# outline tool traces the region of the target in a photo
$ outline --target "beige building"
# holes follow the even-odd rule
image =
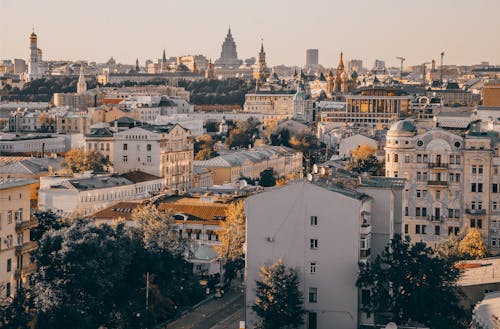
[[[258,93],[246,94],[245,97],[244,112],[258,113],[268,115],[279,116],[283,118],[293,118],[294,98],[295,93],[272,93],[260,92]]]
[[[500,176],[498,172],[500,164],[498,133],[475,132],[474,128],[463,135],[458,135],[439,128],[435,128],[418,134],[416,128],[410,121],[400,121],[393,125],[387,135],[386,154],[386,176],[406,178],[407,182],[405,188],[403,205],[404,209],[404,233],[410,236],[412,240],[433,243],[446,239],[451,233],[456,234],[464,227],[477,228],[482,234],[491,252],[500,253]]]
[[[483,106],[500,106],[500,80],[492,80],[484,84],[483,89]]]
[[[263,146],[248,150],[234,151],[206,160],[194,161],[194,165],[199,168],[204,168],[208,169],[214,173],[213,183],[217,185],[231,183],[235,182],[243,177],[255,179],[260,177],[260,173],[266,169],[272,168],[276,173],[278,177],[287,176],[292,176],[298,178],[302,178],[302,153],[286,147],[280,146]]]
[[[13,296],[20,287],[29,283],[28,277],[35,269],[35,265],[31,263],[29,253],[36,248],[36,242],[30,241],[30,229],[35,223],[31,221],[31,204],[30,199],[31,185],[36,183],[36,181],[27,179],[19,180],[0,180],[0,290],[1,298]]]
[[[114,153],[113,160],[114,172],[121,173],[138,170],[163,178],[166,187],[174,190],[185,191],[192,186],[193,174],[193,144],[190,131],[177,124],[169,124],[165,126],[150,126],[136,127],[123,131],[114,134]]]
[[[62,115],[56,117],[56,132],[60,134],[83,134],[87,133],[90,129],[90,120],[88,117],[86,112],[67,112]]]

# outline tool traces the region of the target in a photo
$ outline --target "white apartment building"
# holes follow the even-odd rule
[[[410,236],[413,241],[422,241],[428,243],[435,243],[447,238],[451,233],[456,234],[464,227],[475,227],[481,232],[491,252],[496,253],[500,252],[500,175],[498,174],[500,163],[498,132],[476,132],[475,127],[462,135],[455,134],[436,127],[418,134],[415,126],[410,121],[399,121],[391,127],[387,135],[386,154],[386,176],[406,178],[407,182],[404,194],[404,233]]]
[[[0,154],[23,153],[36,153],[49,152],[54,153],[63,152],[68,150],[65,137],[61,136],[35,135],[17,136],[16,134],[8,133],[0,133]]]
[[[193,174],[193,144],[190,131],[177,124],[170,124],[165,126],[150,126],[136,127],[123,131],[114,134],[114,155],[113,160],[114,172],[119,173],[126,173],[132,171],[142,171],[163,178],[165,186],[173,190],[184,191],[191,187]]]
[[[39,204],[40,210],[52,210],[56,213],[62,216],[70,216],[76,214],[86,216],[120,201],[135,200],[146,198],[165,189],[164,180],[158,177],[142,172],[129,172],[120,176],[116,175],[108,176],[96,176],[83,178],[59,177],[40,177]]]
[[[367,260],[370,256],[371,224],[371,215],[372,199],[365,194],[341,189],[332,189],[319,186],[313,183],[303,181],[249,197],[245,202],[245,210],[247,218],[246,261],[246,324],[250,329],[258,323],[258,318],[252,309],[255,299],[255,290],[261,266],[282,259],[287,266],[297,268],[300,276],[300,289],[304,297],[304,306],[307,312],[304,325],[298,328],[322,328],[357,329],[361,315],[358,311],[360,301],[358,289],[355,285],[358,271],[358,262]]]

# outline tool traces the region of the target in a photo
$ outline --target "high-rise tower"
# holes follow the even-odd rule
[[[222,45],[221,57],[215,61],[215,66],[224,67],[238,67],[242,64],[242,60],[239,60],[237,55],[236,44],[231,33],[231,29],[229,26],[228,32],[224,41]]]

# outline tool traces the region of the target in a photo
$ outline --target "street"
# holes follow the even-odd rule
[[[179,329],[239,329],[239,323],[244,317],[244,298],[241,285],[233,288],[229,289],[223,297],[218,299],[214,299],[206,303],[194,310],[186,314],[181,318],[175,321],[168,326],[168,328]]]

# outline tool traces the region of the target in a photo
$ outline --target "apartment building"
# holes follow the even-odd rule
[[[418,133],[416,127],[410,121],[399,121],[392,126],[387,135],[386,154],[386,176],[407,178],[404,196],[404,233],[410,236],[413,241],[421,241],[432,244],[447,238],[451,234],[456,234],[464,227],[472,227],[480,230],[491,251],[497,254],[500,250],[500,235],[497,231],[500,227],[500,177],[498,170],[500,163],[498,134],[494,132],[477,132],[474,127],[469,131],[460,135],[438,128]]]
[[[0,294],[0,298],[9,297],[13,297],[18,289],[24,285],[29,284],[29,275],[35,270],[35,266],[30,259],[29,253],[36,248],[36,242],[30,240],[30,230],[35,224],[31,219],[31,208],[30,195],[31,187],[37,181],[29,179],[18,179],[8,180],[2,179],[0,182]]]
[[[181,191],[185,191],[192,186],[193,174],[193,144],[190,131],[177,124],[169,124],[164,126],[148,126],[136,127],[123,131],[114,134],[114,148],[113,164],[115,173],[124,173],[137,170],[145,172],[163,178],[165,186],[173,190]]]

